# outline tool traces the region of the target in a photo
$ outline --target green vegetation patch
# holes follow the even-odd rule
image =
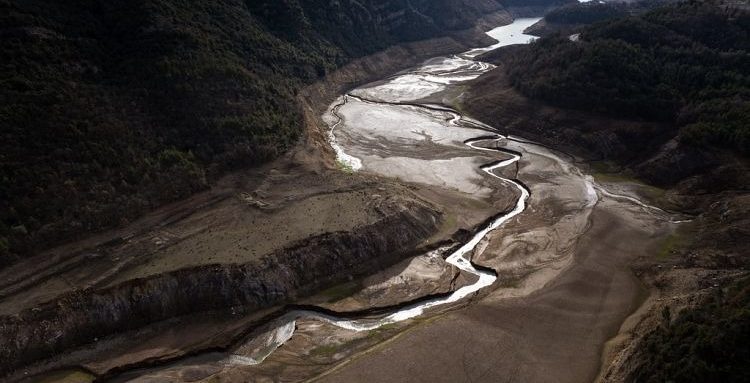
[[[455,230],[457,226],[457,218],[456,214],[448,213],[443,215],[444,219],[441,228],[443,230]]]
[[[31,382],[38,383],[91,383],[97,378],[84,370],[65,370],[51,373],[45,376],[34,379]]]
[[[501,288],[506,288],[515,289],[520,287],[523,281],[525,276],[515,275],[508,275],[504,276],[500,276],[498,286]]]
[[[295,97],[299,89],[356,57],[364,56],[396,43],[440,35],[472,26],[476,19],[500,6],[492,3],[475,5],[452,1],[300,0],[219,0],[213,1],[145,0],[104,1],[0,0],[0,127],[0,268],[53,245],[73,240],[99,230],[125,224],[149,210],[208,188],[213,182],[228,171],[265,162],[287,151],[301,136],[303,118]]]
[[[328,303],[336,302],[336,301],[352,296],[363,288],[361,281],[356,280],[334,286],[323,291],[318,294],[326,298]]]
[[[596,172],[591,175],[597,180],[606,183],[631,183],[642,184],[643,182],[639,180],[630,174],[621,172],[617,173],[604,173]]]
[[[659,247],[656,257],[663,260],[672,257],[679,248],[683,247],[686,240],[685,235],[680,233],[676,232],[671,234],[666,238],[662,242]]]
[[[750,293],[750,278],[746,277],[725,289],[716,289],[702,305],[681,312],[676,319],[670,320],[672,316],[667,310],[663,316],[663,324],[645,337],[641,346],[639,358],[640,363],[631,377],[632,381],[651,383],[677,382],[684,383],[723,382],[750,382]]]
[[[337,353],[341,348],[346,345],[334,344],[327,344],[325,345],[319,346],[310,351],[310,355],[317,357],[330,357]]]
[[[337,160],[337,165],[339,169],[340,170],[346,173],[353,173],[354,171],[353,167],[348,163],[340,160]]]
[[[608,20],[585,28],[578,42],[570,42],[567,36],[558,35],[540,39],[515,55],[506,68],[514,86],[528,96],[562,107],[586,110],[613,117],[661,123],[678,130],[680,141],[699,147],[714,147],[729,148],[744,156],[750,155],[750,12],[712,2],[688,1],[654,10],[641,15]],[[621,135],[636,137],[638,132],[623,131]],[[666,131],[654,133],[669,136],[674,134]]]

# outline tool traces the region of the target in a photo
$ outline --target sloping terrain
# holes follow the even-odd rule
[[[378,53],[356,59],[297,93],[293,100],[303,122],[305,139],[277,160],[219,178],[210,189],[152,211],[127,225],[28,256],[0,270],[0,310],[3,326],[3,369],[6,374],[21,366],[13,379],[72,365],[85,365],[98,375],[144,363],[156,363],[208,348],[224,347],[253,327],[252,322],[267,314],[266,310],[397,263],[422,248],[472,229],[504,207],[504,198],[485,203],[449,190],[433,190],[368,175],[350,174],[337,167],[325,137],[328,127],[321,120],[321,114],[342,90],[396,72],[427,58],[493,43],[478,29],[468,29],[444,37],[394,46]],[[511,21],[507,13],[497,12],[483,16],[488,23],[501,24]],[[423,294],[430,294],[443,285],[425,288]],[[165,177],[165,184],[178,180]]]
[[[518,52],[507,67],[513,85],[525,95],[557,106],[593,112],[616,118],[661,122],[670,127],[678,128],[680,141],[696,148],[709,150],[712,146],[730,149],[744,155],[750,153],[747,125],[748,91],[748,54],[750,38],[750,14],[731,8],[725,9],[715,4],[700,2],[661,8],[640,16],[624,18],[592,26],[584,30],[578,41],[570,41],[565,37],[552,37],[541,40],[529,49]]]
[[[475,81],[463,103],[470,114],[502,130],[583,156],[599,181],[634,191],[666,209],[690,214],[656,250],[645,253],[633,262],[634,271],[650,289],[650,297],[622,327],[619,336],[608,345],[602,379],[609,382],[638,381],[700,381],[708,376],[740,381],[747,371],[727,362],[747,351],[734,341],[747,336],[744,293],[746,282],[733,283],[747,273],[748,257],[748,148],[748,49],[750,17],[747,11],[724,2],[687,2],[660,8],[640,15],[611,20],[583,28],[577,40],[554,34],[526,47],[514,47],[490,53],[484,57],[500,67]],[[731,357],[718,351],[733,349]],[[701,335],[689,336],[687,331],[699,331]],[[675,368],[689,363],[690,369]]]
[[[3,127],[0,154],[0,267],[50,246],[78,238],[104,228],[122,225],[156,207],[205,189],[227,171],[264,162],[288,150],[302,134],[302,112],[294,99],[298,90],[351,60],[401,42],[440,36],[472,27],[479,17],[503,8],[493,0],[436,1],[270,1],[225,0],[200,3],[175,0],[89,1],[0,1],[0,80],[0,123]]]

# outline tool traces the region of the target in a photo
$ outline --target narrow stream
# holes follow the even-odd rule
[[[519,196],[514,208],[510,212],[497,217],[482,229],[473,235],[471,239],[449,255],[444,261],[469,274],[478,277],[474,283],[460,288],[454,291],[447,296],[428,300],[404,307],[380,318],[354,319],[341,318],[312,310],[298,310],[289,312],[278,321],[279,326],[266,334],[267,339],[266,346],[262,348],[258,354],[251,357],[236,355],[230,356],[230,362],[235,364],[248,365],[259,364],[277,348],[285,343],[293,336],[296,325],[295,321],[302,318],[325,322],[344,329],[355,331],[370,331],[380,327],[420,316],[428,309],[457,302],[494,283],[498,277],[492,271],[478,270],[465,256],[474,250],[482,239],[488,234],[525,210],[527,201],[530,194],[526,188],[516,181],[496,175],[495,170],[511,165],[518,161],[521,157],[515,154],[510,154],[510,158],[485,165],[481,167],[484,172],[511,185],[519,191]],[[497,134],[496,138],[484,136],[464,142],[467,146],[477,150],[492,151],[508,153],[502,149],[496,149],[478,146],[481,142],[496,142],[506,138]],[[353,158],[345,154],[341,157],[349,160]],[[452,123],[458,124],[458,117]]]
[[[530,42],[535,38],[521,33],[539,18],[517,19],[511,24],[487,32],[499,42],[489,47],[473,49],[458,55],[431,59],[416,68],[354,90],[338,98],[323,117],[329,125],[328,139],[341,166],[352,171],[365,171],[420,184],[453,190],[466,196],[482,200],[492,199],[502,184],[501,195],[514,194],[517,198],[511,210],[494,218],[457,249],[451,251],[445,248],[437,249],[430,254],[461,270],[475,281],[447,294],[407,302],[379,315],[336,314],[328,310],[314,308],[289,311],[264,326],[263,333],[256,335],[233,353],[217,352],[196,356],[177,363],[181,366],[208,364],[223,366],[250,366],[260,364],[294,336],[298,321],[316,321],[354,332],[368,331],[423,315],[427,310],[441,306],[448,307],[495,283],[497,276],[492,270],[473,265],[471,259],[480,242],[492,232],[523,212],[531,198],[531,192],[521,181],[503,176],[501,169],[518,164],[524,154],[531,154],[535,159],[555,163],[570,181],[566,186],[555,184],[554,175],[547,173],[555,188],[555,192],[574,196],[568,203],[570,209],[580,214],[579,218],[565,221],[566,226],[585,231],[588,214],[599,199],[599,195],[630,202],[655,213],[667,213],[632,197],[609,192],[566,160],[538,145],[518,138],[497,134],[495,129],[465,116],[435,100],[445,91],[455,98],[462,82],[472,80],[493,69],[494,65],[474,60],[481,54],[502,46]],[[130,379],[127,373],[121,381]],[[548,166],[536,164],[537,168]]]
[[[480,166],[481,171],[508,184],[518,191],[518,198],[513,209],[507,213],[496,217],[488,224],[472,236],[470,240],[447,256],[445,262],[477,278],[474,283],[460,288],[446,296],[427,300],[404,307],[378,318],[353,319],[343,318],[312,310],[298,310],[289,312],[279,319],[275,328],[265,334],[265,347],[260,348],[253,356],[230,355],[228,362],[241,365],[257,365],[293,336],[297,320],[302,319],[321,321],[350,331],[370,331],[386,325],[414,318],[421,315],[428,309],[457,302],[493,284],[497,278],[494,272],[477,269],[467,257],[488,234],[525,210],[530,193],[524,186],[514,180],[499,175],[496,171],[513,164],[521,159],[520,155],[504,149],[482,146],[483,143],[495,143],[507,137],[482,131],[482,135],[464,140],[463,145],[474,150],[497,153],[507,158]],[[380,87],[384,94],[376,100],[352,94],[345,95],[330,108],[334,119],[329,132],[329,141],[336,154],[338,160],[343,166],[355,171],[363,169],[367,162],[349,153],[346,146],[337,139],[337,130],[346,120],[340,113],[341,108],[352,102],[374,105],[381,105],[423,109],[428,112],[446,114],[448,127],[469,128],[472,132],[485,127],[481,123],[465,119],[457,112],[447,108],[408,102],[439,92],[449,85],[474,79],[495,67],[491,64],[474,61],[473,58],[487,51],[506,45],[531,41],[535,37],[521,34],[523,30],[539,19],[519,19],[512,24],[491,30],[488,34],[500,42],[490,47],[474,49],[453,57],[430,60],[420,68],[390,78],[386,84]]]

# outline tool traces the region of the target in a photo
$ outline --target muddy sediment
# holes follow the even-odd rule
[[[475,28],[445,37],[398,45],[375,54],[355,60],[327,76],[324,80],[305,88],[297,97],[303,110],[307,129],[306,136],[306,144],[302,147],[306,153],[296,152],[297,156],[308,156],[312,153],[324,153],[324,158],[327,165],[334,166],[332,152],[325,135],[328,125],[323,122],[321,117],[336,98],[357,86],[379,80],[386,76],[414,66],[429,58],[458,53],[477,46],[491,45],[494,41],[483,32],[490,28],[511,23],[514,17],[506,11],[499,11],[490,14],[479,20]]]
[[[416,377],[429,381],[498,380],[578,382],[593,379],[600,365],[601,346],[637,303],[639,291],[627,265],[636,254],[648,251],[670,228],[668,220],[648,209],[597,194],[592,179],[552,150],[520,140],[495,140],[494,144],[521,157],[509,174],[523,180],[523,188],[531,193],[528,211],[478,243],[471,260],[498,273],[500,279],[492,287],[471,298],[473,304],[456,310],[392,328],[356,335],[310,319],[298,321],[296,335],[260,365],[225,363],[235,357],[252,357],[259,344],[251,337],[222,348],[220,352],[158,366],[149,371],[135,371],[121,379],[187,381],[210,378],[237,382],[250,379],[299,380],[323,373],[326,381],[397,381]],[[361,274],[401,261],[385,274],[382,281],[369,280],[359,293],[346,293],[354,301],[335,301],[331,309],[347,312],[353,307],[372,307],[373,301],[387,308],[394,296],[418,299],[465,282],[457,275],[426,258],[406,264],[405,255],[435,233],[450,234],[458,227],[475,228],[468,222],[448,224],[452,219],[482,221],[482,212],[502,211],[504,191],[492,179],[480,181],[494,192],[483,198],[453,187],[450,197],[476,207],[464,210],[446,203],[449,192],[438,183],[379,190],[377,194],[400,197],[392,204],[373,210],[378,219],[355,230],[314,236],[252,262],[202,266],[161,273],[142,279],[138,286],[127,281],[107,289],[109,297],[124,296],[114,302],[105,299],[80,297],[75,300],[97,312],[106,312],[106,305],[126,302],[115,311],[136,313],[135,317],[156,320],[162,315],[241,306],[250,312],[337,283],[362,270]],[[305,171],[327,174],[336,164],[325,138],[325,128],[319,108],[357,82],[351,78],[366,78],[388,66],[376,60],[369,64],[361,62],[328,84],[318,84],[299,96],[308,118],[308,140],[290,155],[289,161],[302,164]],[[47,333],[20,334],[42,349],[55,328],[67,328],[71,344],[75,344],[77,329],[91,337],[88,317],[78,323],[74,317],[70,323],[54,322]],[[412,137],[415,149],[433,157],[432,148],[425,145],[434,138],[453,150],[467,145],[466,137],[441,137],[435,129],[428,135],[423,121],[405,126],[419,126],[424,140]],[[48,304],[14,318],[32,322],[66,316],[60,305]],[[440,121],[458,121],[451,113],[429,109],[421,111]],[[153,280],[155,291],[167,291],[166,303],[141,289]],[[276,201],[282,206],[298,196],[262,196],[264,203]],[[351,174],[350,178],[386,182],[374,174]],[[354,124],[359,117],[349,104],[348,124]],[[408,326],[413,327],[388,343],[382,342]],[[474,161],[478,166],[489,160],[482,155]],[[402,129],[396,129],[392,137],[403,139]],[[186,308],[195,299],[204,303]],[[421,284],[419,290],[409,287],[414,282]],[[359,180],[346,184],[349,191]],[[72,313],[86,312],[83,305]]]
[[[236,307],[246,310],[253,310],[281,303],[329,285],[341,282],[349,277],[366,273],[370,270],[383,268],[407,255],[439,226],[441,216],[427,206],[404,205],[395,213],[374,224],[347,232],[331,233],[309,239],[293,247],[281,250],[266,258],[259,264],[237,265],[209,265],[167,273],[140,280],[134,280],[103,290],[84,291],[68,295],[42,306],[22,312],[15,316],[0,318],[0,342],[5,345],[1,352],[0,359],[10,362],[2,365],[2,373],[9,373],[12,369],[90,342],[115,332],[131,330],[144,325],[177,316],[206,311]]]

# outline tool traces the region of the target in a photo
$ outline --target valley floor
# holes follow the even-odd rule
[[[466,83],[444,87],[443,92],[408,95],[425,77],[478,76],[491,66],[458,56],[431,60],[416,69],[370,84],[418,59],[461,51],[484,40],[477,38],[446,39],[397,48],[351,64],[299,96],[308,124],[307,140],[285,157],[260,169],[227,177],[211,191],[163,209],[122,230],[65,247],[1,272],[0,308],[11,325],[23,320],[19,334],[6,329],[2,336],[28,342],[28,349],[18,346],[16,381],[47,379],[167,382],[183,381],[468,382],[551,382],[620,381],[627,369],[618,370],[646,318],[652,318],[665,294],[649,291],[648,274],[658,263],[651,257],[665,251],[683,224],[683,217],[660,209],[670,204],[666,196],[631,180],[604,177],[580,158],[563,152],[576,144],[568,140],[539,140],[543,132],[532,129],[536,120],[559,112],[529,102],[515,92],[496,70],[481,78],[490,81],[467,92]],[[474,277],[444,262],[438,250],[465,243],[478,228],[517,205],[519,190],[531,192],[526,210],[483,238],[469,256],[472,264],[497,274],[497,282],[458,304],[435,308],[420,317],[356,333],[316,319],[299,318],[291,327],[295,335],[280,341],[279,314],[300,307],[341,316],[371,319],[402,309],[409,303],[439,297],[475,282]],[[326,134],[330,125],[337,126],[337,143],[364,163],[361,173],[336,160]],[[150,319],[126,332],[75,338],[111,324],[94,322],[106,317],[126,321]],[[514,136],[493,136],[493,153],[466,144],[479,136],[509,132]],[[506,161],[513,154],[521,158],[511,166],[484,173],[486,165]],[[417,82],[398,87],[398,77]],[[494,126],[467,119],[458,110]],[[57,344],[56,329],[69,344]],[[516,191],[508,180],[524,186]],[[181,296],[181,288],[196,295]]]

